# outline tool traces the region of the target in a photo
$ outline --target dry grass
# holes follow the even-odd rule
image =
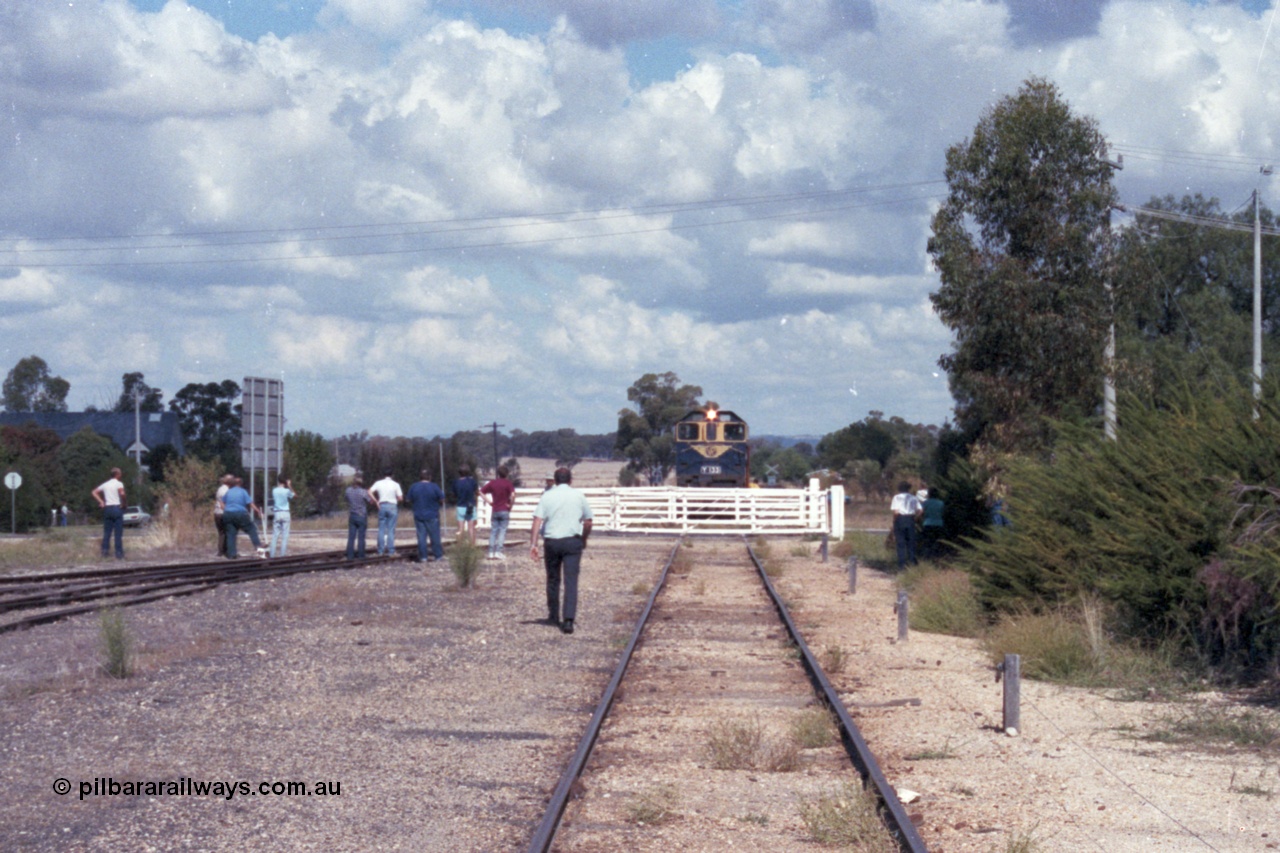
[[[862,853],[890,853],[898,849],[879,816],[874,797],[859,786],[850,783],[833,792],[821,795],[815,801],[802,800],[800,805],[801,819],[813,839],[823,845],[837,846]]]
[[[800,763],[799,748],[793,738],[778,738],[769,736],[759,716],[734,720],[718,720],[713,724],[708,737],[707,752],[709,762],[714,769],[729,770],[758,770],[768,772],[790,772],[798,769]]]
[[[666,784],[639,791],[628,803],[625,808],[628,820],[639,825],[658,826],[669,822],[678,816],[678,808],[680,801],[680,794],[676,785]]]

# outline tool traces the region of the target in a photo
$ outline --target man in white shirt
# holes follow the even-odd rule
[[[379,555],[395,553],[394,537],[398,514],[398,506],[403,500],[402,487],[393,479],[391,471],[387,471],[382,479],[376,482],[369,490],[370,495],[378,502],[378,520],[377,551]]]
[[[106,559],[109,555],[109,545],[113,534],[115,542],[115,557],[122,560],[124,556],[122,540],[123,534],[123,504],[125,497],[125,488],[121,480],[122,472],[120,468],[112,468],[110,479],[92,490],[92,495],[103,510],[103,536],[101,548],[101,556]]]
[[[892,527],[896,548],[898,569],[903,569],[908,561],[914,566],[918,563],[916,549],[916,522],[922,513],[922,506],[916,495],[912,493],[910,484],[904,481],[899,483],[898,490],[891,502],[891,511],[893,518]]]

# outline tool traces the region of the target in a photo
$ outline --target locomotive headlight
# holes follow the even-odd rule
[[[715,421],[718,416],[718,412],[713,409],[709,409],[706,413],[706,417],[708,421]]]

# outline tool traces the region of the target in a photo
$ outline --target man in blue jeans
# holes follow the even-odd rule
[[[124,558],[122,541],[123,533],[123,505],[125,498],[125,488],[121,480],[122,472],[120,468],[112,468],[110,479],[92,490],[92,495],[103,510],[103,535],[100,555],[104,558],[109,556],[110,540],[114,534],[115,556],[119,560]]]
[[[398,507],[404,497],[400,486],[392,477],[391,471],[387,471],[383,479],[379,480],[368,490],[378,505],[378,518],[377,551],[379,555],[394,554],[395,548],[395,529],[398,518]]]
[[[421,470],[420,479],[410,487],[407,499],[412,508],[417,537],[419,562],[428,562],[432,559],[439,560],[444,556],[440,539],[440,512],[445,496],[441,488],[432,481],[429,470]],[[427,556],[427,538],[431,541],[431,555]]]

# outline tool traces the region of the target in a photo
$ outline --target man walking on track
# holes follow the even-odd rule
[[[563,633],[571,635],[574,631],[579,573],[582,555],[592,528],[592,512],[584,494],[570,485],[572,477],[570,468],[562,467],[555,470],[553,487],[543,493],[534,512],[530,554],[535,561],[538,557],[539,533],[544,535],[544,560],[549,624],[559,624]],[[560,587],[562,574],[564,581],[564,605],[560,609]],[[561,613],[565,619],[560,622]]]

